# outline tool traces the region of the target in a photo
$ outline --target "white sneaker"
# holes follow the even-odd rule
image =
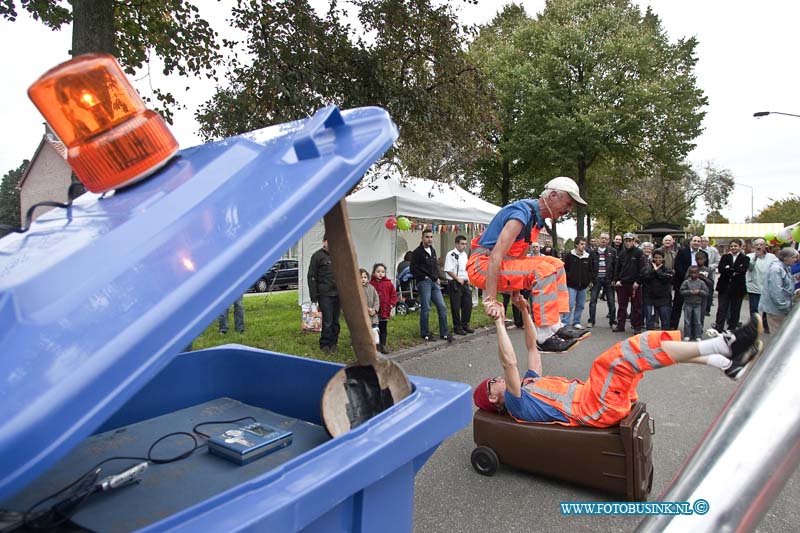
[[[710,329],[706,330],[705,335],[707,338],[711,338],[719,336],[719,333],[716,329],[712,328],[708,328]]]
[[[581,330],[586,329],[580,324],[576,324],[572,326],[574,329]]]
[[[692,339],[689,337],[684,337],[683,340],[685,342],[690,342]]]

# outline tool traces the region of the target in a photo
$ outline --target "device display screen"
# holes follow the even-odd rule
[[[261,437],[266,437],[277,432],[261,425],[254,425],[246,428],[247,431],[252,433]]]

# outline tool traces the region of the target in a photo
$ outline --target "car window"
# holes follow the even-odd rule
[[[287,268],[298,268],[298,261],[287,261],[286,269]]]

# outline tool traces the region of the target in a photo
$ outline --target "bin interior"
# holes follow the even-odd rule
[[[72,519],[75,524],[96,531],[129,531],[141,528],[208,500],[230,489],[250,483],[269,484],[290,467],[292,460],[303,461],[302,454],[332,440],[319,421],[319,407],[324,386],[340,367],[339,365],[268,352],[235,345],[182,354],[116,413],[93,435],[85,440],[56,465],[15,496],[1,503],[3,508],[23,510],[79,478],[97,464],[111,457],[146,457],[149,447],[164,435],[180,431],[191,433],[195,424],[251,417],[257,421],[292,431],[293,439],[289,446],[242,466],[209,453],[203,437],[195,435],[200,446],[191,456],[172,463],[150,466],[138,484],[93,496],[79,508]],[[176,435],[159,443],[152,455],[158,459],[176,457],[193,448],[194,442],[187,435]],[[142,462],[137,460],[116,460],[102,466],[101,478]],[[219,423],[198,428],[209,436],[252,421],[248,420],[232,424]]]
[[[388,517],[411,528],[414,476],[445,437],[467,424],[470,414],[468,385],[412,377],[412,395],[342,437],[331,439],[320,423],[319,405],[326,384],[342,365],[269,352],[238,345],[226,346],[181,354],[100,427],[54,466],[20,492],[0,503],[1,508],[21,510],[72,482],[102,460],[112,456],[129,455],[143,457],[156,439],[173,431],[190,431],[200,421],[230,420],[246,416],[295,431],[292,445],[242,466],[208,453],[203,447],[187,459],[164,465],[151,465],[144,473],[141,484],[94,496],[74,516],[75,523],[95,531],[163,530],[181,524],[190,530],[206,520],[221,526],[230,518],[232,531],[244,527],[249,513],[264,527],[290,530],[320,527],[320,531],[350,530],[359,523],[381,523]],[[158,458],[172,457],[192,448],[191,438],[179,436],[160,444],[153,455]],[[118,473],[138,460],[107,463],[100,477]],[[210,435],[216,426],[199,428]]]

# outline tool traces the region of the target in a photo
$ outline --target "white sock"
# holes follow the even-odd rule
[[[726,341],[724,336],[720,335],[720,336],[702,340],[698,343],[698,347],[700,355],[722,354],[724,356],[730,356],[732,353]]]
[[[724,370],[728,369],[731,365],[732,361],[726,357],[717,353],[707,355],[707,360],[706,365],[710,366]]]
[[[541,343],[545,341],[549,338],[555,334],[551,326],[536,326],[535,324],[537,336],[537,341]]]
[[[554,334],[563,327],[564,327],[564,324],[560,321],[555,324],[551,326],[552,333]]]

